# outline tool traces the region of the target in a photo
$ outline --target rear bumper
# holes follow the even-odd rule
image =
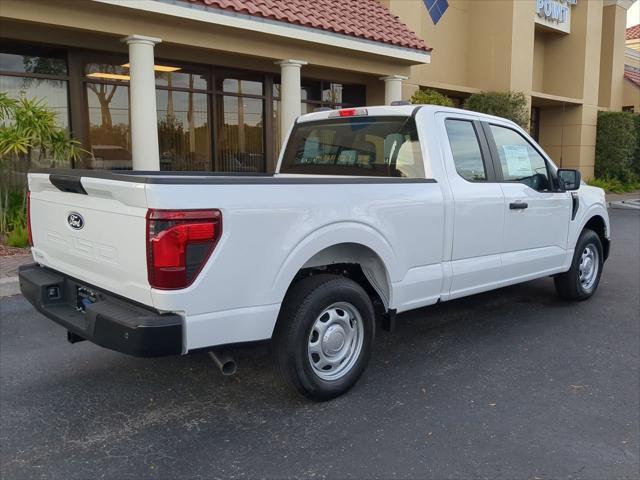
[[[74,334],[103,347],[134,356],[149,357],[178,354],[182,353],[182,318],[176,314],[163,314],[78,281],[62,273],[33,264],[20,267],[19,274],[20,288],[24,296],[41,313]],[[97,294],[95,303],[87,305],[84,312],[78,310],[77,292],[79,287],[90,289]]]

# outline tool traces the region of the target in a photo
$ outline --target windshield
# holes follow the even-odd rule
[[[299,124],[295,126],[286,148],[279,173],[330,175],[375,176],[417,178],[424,178],[424,168],[414,119],[410,117],[389,116],[387,117],[357,117],[339,118]]]

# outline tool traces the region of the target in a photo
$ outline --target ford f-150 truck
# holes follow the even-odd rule
[[[259,175],[131,171],[48,170],[29,173],[29,231],[35,263],[20,269],[21,292],[40,312],[67,329],[70,341],[88,340],[107,348],[138,356],[168,355],[270,339],[278,367],[289,386],[313,400],[324,400],[342,394],[356,382],[370,360],[377,322],[391,327],[398,313],[542,277],[553,277],[560,297],[583,301],[595,293],[610,246],[610,229],[603,190],[582,184],[579,171],[559,169],[521,127],[504,119],[452,108],[401,105],[316,112],[299,117],[289,133],[274,175]]]

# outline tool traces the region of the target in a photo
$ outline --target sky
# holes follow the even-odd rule
[[[632,6],[629,9],[627,13],[627,28],[640,23],[640,1],[636,0]]]

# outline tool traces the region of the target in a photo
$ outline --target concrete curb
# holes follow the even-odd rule
[[[0,298],[20,294],[19,281],[18,276],[2,278],[0,280]]]
[[[640,199],[628,199],[630,200],[625,200],[608,202],[608,207],[611,208],[623,209],[634,210],[640,210]]]

